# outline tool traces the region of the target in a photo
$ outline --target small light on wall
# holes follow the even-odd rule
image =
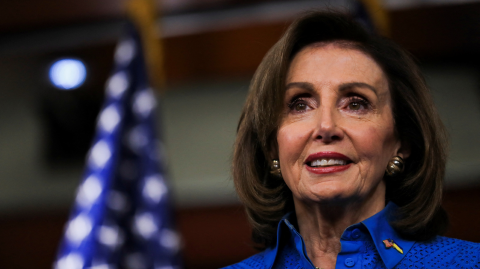
[[[86,69],[85,64],[81,61],[77,59],[62,59],[53,63],[50,68],[49,75],[51,81],[53,85],[59,89],[64,90],[70,90],[75,89],[82,85],[85,80],[86,76]]]

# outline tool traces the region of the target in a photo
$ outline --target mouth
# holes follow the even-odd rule
[[[306,164],[311,167],[322,167],[341,166],[346,165],[352,162],[350,161],[339,159],[334,159],[320,158],[322,159],[317,159],[310,162],[307,162]]]
[[[344,170],[348,168],[352,162],[348,157],[342,154],[335,152],[320,152],[309,155],[305,162],[305,164],[309,170],[316,173],[319,172],[323,173],[328,172],[332,172]]]

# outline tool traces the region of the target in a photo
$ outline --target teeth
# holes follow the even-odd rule
[[[311,166],[313,167],[324,166],[344,165],[346,165],[346,161],[345,160],[333,159],[319,159],[311,162]]]

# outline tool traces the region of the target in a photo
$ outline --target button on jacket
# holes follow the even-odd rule
[[[358,269],[375,268],[397,269],[416,268],[480,268],[480,244],[439,236],[430,241],[418,242],[405,240],[400,237],[389,224],[389,218],[398,206],[390,202],[384,209],[375,215],[361,222],[348,227],[344,232],[341,238],[341,250],[337,257],[336,268]],[[316,269],[307,255],[304,240],[291,222],[294,217],[294,213],[289,213],[278,223],[277,238],[277,244],[275,248],[269,248],[264,251],[236,264],[224,268],[227,269],[252,268],[257,269],[297,268]]]

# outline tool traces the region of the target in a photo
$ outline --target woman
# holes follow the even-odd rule
[[[253,241],[264,251],[228,268],[448,268],[453,267],[476,268],[480,266],[480,244],[437,236],[443,232],[447,224],[447,218],[441,206],[442,187],[446,158],[446,135],[427,87],[418,68],[407,53],[390,41],[368,33],[353,20],[338,14],[313,12],[293,23],[282,38],[267,54],[255,74],[239,125],[233,161],[233,175],[239,197],[245,205],[253,230]]]

